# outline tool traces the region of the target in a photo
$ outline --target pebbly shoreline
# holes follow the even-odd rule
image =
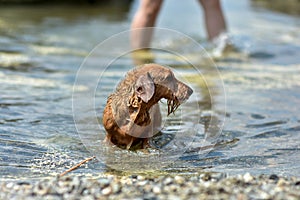
[[[300,199],[300,177],[280,177],[276,175],[269,175],[253,176],[248,173],[241,175],[227,177],[221,173],[199,173],[201,174],[191,176],[177,175],[144,176],[142,175],[118,176],[114,175],[105,175],[99,178],[89,178],[82,176],[74,176],[70,175],[62,177],[55,177],[48,179],[39,180],[34,182],[18,181],[7,181],[0,183],[0,199],[28,199],[32,200],[37,199],[57,200],[64,199],[124,199],[170,199],[174,200],[179,199],[288,199],[292,200]]]

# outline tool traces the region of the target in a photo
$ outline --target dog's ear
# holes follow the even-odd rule
[[[154,93],[155,87],[154,83],[149,73],[144,74],[146,75],[141,75],[137,80],[136,84],[135,85],[135,92],[137,95],[139,97],[146,103],[151,99]]]

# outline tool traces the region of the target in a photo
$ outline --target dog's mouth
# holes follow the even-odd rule
[[[168,111],[168,117],[171,113],[175,113],[175,112],[180,105],[180,101],[178,100],[176,96],[175,95],[172,99],[168,99],[167,101]]]

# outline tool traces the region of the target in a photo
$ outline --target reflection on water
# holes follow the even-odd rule
[[[207,73],[205,77],[206,82],[189,73],[189,66],[167,52],[161,51],[154,51],[152,56],[138,55],[142,58],[169,65],[191,83],[196,93],[191,98],[192,102],[197,104],[200,111],[194,110],[186,103],[182,108],[181,114],[188,119],[200,118],[197,134],[192,138],[194,142],[184,155],[163,170],[169,172],[191,173],[201,170],[228,172],[234,174],[243,172],[293,175],[300,174],[299,154],[300,138],[300,96],[299,85],[300,64],[299,18],[291,16],[285,16],[253,10],[249,1],[224,1],[225,11],[233,33],[233,40],[239,50],[219,59],[217,63],[224,82],[227,99],[226,118],[221,137],[207,137],[206,143],[196,143],[205,138],[205,131],[210,120],[218,121],[220,113],[212,112],[212,105],[219,105],[218,93],[212,93],[207,89],[214,86],[214,76]],[[132,6],[126,5],[121,12],[112,12],[108,7],[24,7],[0,7],[0,165],[1,179],[48,176],[62,172],[66,168],[91,155],[86,149],[77,133],[73,120],[72,105],[73,84],[77,70],[85,57],[95,45],[116,33],[128,29],[132,15],[137,3],[135,0]],[[104,105],[108,94],[131,66],[131,58],[127,57],[115,63],[113,70],[105,75],[105,84],[101,85],[101,92],[95,94],[99,104]],[[167,140],[172,140],[172,131],[177,131],[180,124],[175,116],[168,119],[164,134],[153,140],[153,143],[159,147],[169,144]],[[166,42],[159,44],[162,49],[167,47],[184,50],[189,58],[200,57],[191,50],[184,41],[164,35]],[[107,170],[103,163],[94,161],[90,163],[88,168],[80,168],[74,173],[97,174]],[[89,77],[95,76],[95,71],[87,71],[86,81],[78,90],[85,91],[89,85]],[[209,66],[206,58],[201,58],[200,68],[208,71]],[[162,19],[167,19],[169,15],[180,15],[171,9],[169,13],[161,13]],[[236,21],[236,16],[242,12],[246,14],[243,23]],[[100,60],[108,59],[111,53],[109,49],[101,55]],[[86,135],[95,147],[102,142]],[[195,27],[190,26],[184,31],[194,36]],[[100,118],[103,107],[99,105],[96,109]],[[168,20],[160,22],[168,28]],[[187,18],[184,12],[180,14],[183,19]],[[197,41],[203,40],[200,36],[196,36]],[[179,2],[174,7],[181,7]],[[193,3],[186,3],[186,7]]]

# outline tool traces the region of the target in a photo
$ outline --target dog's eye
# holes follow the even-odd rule
[[[140,92],[140,94],[143,90],[143,88],[141,86],[137,88],[137,92]]]

